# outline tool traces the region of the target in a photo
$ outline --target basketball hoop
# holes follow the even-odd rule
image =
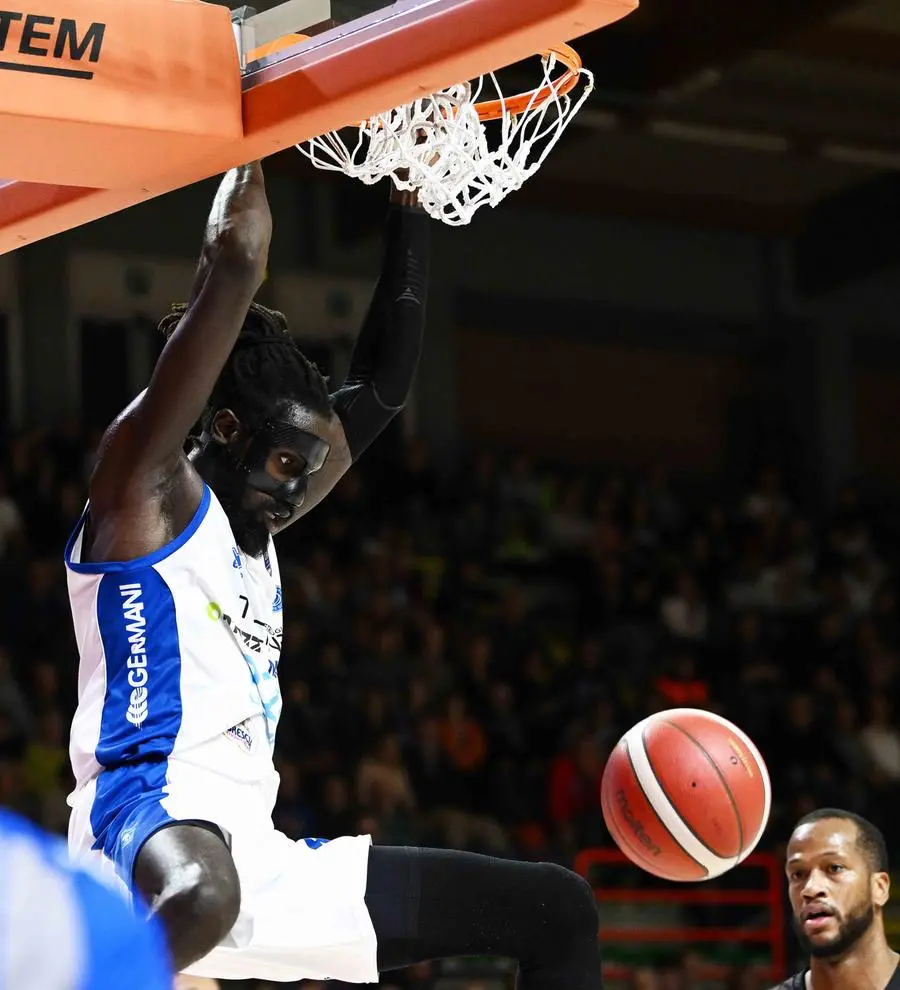
[[[340,131],[329,132],[297,147],[318,169],[338,171],[372,185],[388,175],[398,188],[417,191],[420,205],[433,217],[453,226],[467,224],[482,205],[496,205],[537,171],[593,89],[593,75],[583,67],[579,53],[565,43],[548,48],[540,57],[543,78],[535,90],[505,97],[495,71],[375,116],[355,126],[355,139],[345,140]]]

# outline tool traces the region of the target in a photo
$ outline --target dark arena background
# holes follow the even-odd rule
[[[506,202],[457,230],[435,224],[426,342],[412,402],[328,501],[286,534],[280,544],[286,617],[280,677],[285,703],[276,750],[281,783],[275,824],[292,837],[372,833],[380,844],[432,844],[569,864],[595,884],[609,986],[659,990],[716,987],[762,990],[801,965],[785,899],[782,854],[793,821],[816,806],[835,805],[862,813],[884,828],[895,855],[900,802],[900,594],[897,567],[900,538],[900,5],[894,0],[646,0],[634,15],[579,42],[598,87],[540,173]],[[206,182],[0,257],[0,395],[4,439],[0,464],[0,801],[61,834],[67,829],[68,725],[74,707],[77,657],[68,610],[62,548],[84,504],[93,451],[104,426],[144,386],[161,345],[154,326],[171,301],[187,295],[214,182]],[[602,823],[598,785],[611,745],[645,714],[676,706],[708,707],[735,721],[758,743],[773,776],[773,816],[755,855],[723,878],[700,886],[659,883],[623,860]],[[315,172],[291,151],[265,162],[275,233],[261,302],[283,311],[307,353],[339,381],[371,294],[388,191]],[[403,990],[498,990],[511,985],[512,970],[486,960],[466,960],[393,974],[382,983]],[[900,938],[900,901],[888,905],[888,937]]]

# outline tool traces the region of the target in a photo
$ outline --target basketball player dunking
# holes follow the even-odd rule
[[[777,990],[900,990],[899,956],[887,943],[882,912],[890,893],[889,866],[884,837],[872,823],[847,811],[825,808],[805,816],[794,829],[787,849],[786,870],[795,931],[811,959],[809,968],[793,976]]]
[[[147,388],[106,431],[91,482],[89,505],[66,550],[73,618],[80,652],[79,699],[70,745],[77,784],[71,802],[70,847],[78,855],[99,857],[124,883],[137,885],[165,927],[176,967],[193,975],[290,981],[309,978],[375,983],[380,972],[439,957],[491,955],[517,959],[523,990],[595,990],[602,985],[592,889],[579,877],[559,866],[502,861],[461,852],[372,846],[368,836],[294,842],[275,830],[270,817],[278,785],[271,754],[281,703],[277,676],[283,617],[278,565],[271,538],[318,504],[403,405],[415,373],[423,332],[428,222],[409,194],[392,192],[384,267],[353,355],[348,381],[333,394],[288,336],[282,317],[252,303],[265,271],[272,225],[260,165],[254,164],[229,172],[215,196],[191,299],[162,322],[168,340]],[[197,437],[189,454],[182,453],[191,432]]]

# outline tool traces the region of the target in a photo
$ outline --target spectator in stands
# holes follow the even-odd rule
[[[751,520],[762,521],[768,519],[780,520],[785,518],[791,510],[791,505],[784,492],[784,487],[781,473],[776,465],[768,465],[759,472],[755,484],[744,500],[743,511]]]
[[[698,642],[705,640],[709,629],[709,609],[696,579],[690,571],[683,570],[676,577],[672,593],[663,600],[661,608],[662,620],[668,632],[677,639]]]
[[[588,733],[581,733],[556,757],[551,768],[549,790],[549,814],[559,842],[567,849],[572,850],[588,844],[595,835],[597,824],[601,817],[601,785],[604,762],[593,737]]]
[[[702,708],[707,706],[710,700],[710,691],[708,683],[699,675],[695,654],[684,646],[677,648],[667,669],[655,681],[655,689],[667,707],[685,707]]]
[[[893,722],[893,707],[890,699],[881,693],[871,695],[869,702],[869,720],[860,733],[860,740],[865,751],[871,761],[880,780],[893,785],[900,783],[900,733]]]
[[[5,472],[0,471],[0,558],[4,557],[12,549],[21,544],[24,538],[24,530],[22,514],[10,493],[8,480]]]

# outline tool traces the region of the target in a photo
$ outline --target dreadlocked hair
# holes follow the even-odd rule
[[[252,302],[236,343],[213,389],[197,428],[209,429],[213,415],[222,408],[232,409],[244,427],[252,431],[261,427],[286,402],[295,402],[318,414],[329,416],[332,406],[326,380],[316,365],[305,357],[289,333],[286,319],[283,314]],[[175,330],[187,309],[187,304],[175,304],[160,322],[159,329],[167,340]]]

